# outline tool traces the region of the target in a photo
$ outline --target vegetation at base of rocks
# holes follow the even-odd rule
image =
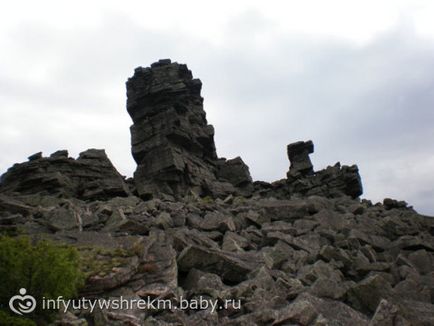
[[[9,228],[4,228],[0,229],[0,237],[4,236],[9,237],[14,237],[19,235],[20,233],[17,226],[13,226]]]
[[[102,277],[107,275],[111,272],[113,268],[119,267],[127,265],[127,260],[136,254],[135,252],[127,250],[123,248],[108,249],[106,248],[87,246],[78,247],[79,253],[80,267],[86,279],[92,276],[100,276]]]
[[[79,288],[84,284],[84,274],[80,271],[78,251],[72,247],[55,243],[47,240],[43,240],[36,242],[25,236],[14,238],[2,236],[0,240],[0,302],[4,303],[9,301],[12,296],[17,295],[20,288],[25,288],[28,294],[34,296],[37,303],[40,303],[42,298],[56,298],[60,296],[66,299],[76,296]],[[37,304],[35,311],[30,314],[30,318],[43,319],[49,319],[53,311],[42,310],[42,304]]]
[[[206,196],[201,198],[201,202],[204,204],[213,204],[215,203],[214,199],[210,196]]]
[[[0,311],[0,325],[15,326],[36,326],[36,323],[31,320],[28,319],[23,317],[18,317],[12,316],[7,313],[3,311]]]

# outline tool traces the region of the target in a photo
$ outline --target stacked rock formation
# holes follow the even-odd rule
[[[347,166],[341,166],[339,162],[333,166],[329,166],[325,169],[318,171],[314,171],[313,165],[308,155],[314,152],[314,143],[310,140],[292,143],[287,146],[287,152],[290,163],[290,167],[287,173],[287,179],[277,181],[272,184],[260,181],[254,182],[255,189],[254,193],[259,194],[264,197],[273,197],[282,199],[294,197],[317,195],[329,198],[335,198],[345,196],[349,196],[353,198],[357,198],[363,194],[362,182],[357,165]]]
[[[312,164],[309,155],[314,152],[314,147],[313,142],[309,140],[310,141],[304,142],[302,141],[290,144],[287,147],[287,151],[288,157],[290,161],[290,169],[288,173],[287,172],[288,179],[299,176],[304,176],[311,175],[314,173]]]
[[[164,307],[131,307],[123,309],[70,310],[57,316],[53,325],[109,326],[224,325],[239,326],[262,325],[434,326],[434,218],[420,215],[405,202],[388,198],[377,204],[360,198],[362,187],[357,166],[342,166],[338,163],[321,171],[315,171],[309,157],[314,150],[312,141],[292,143],[287,147],[290,166],[286,179],[270,183],[256,181],[252,184],[248,168],[240,158],[229,160],[217,157],[213,140],[213,131],[206,121],[200,94],[200,82],[193,79],[186,66],[163,60],[147,68],[138,68],[128,83],[128,109],[133,120],[132,135],[133,154],[138,164],[134,179],[126,182],[114,168],[102,150],[86,150],[76,159],[69,158],[67,151],[59,151],[46,158],[40,153],[30,156],[28,162],[14,165],[0,179],[0,235],[19,236],[25,234],[35,239],[48,239],[77,248],[86,278],[85,286],[80,290],[79,298],[106,298],[128,300],[167,300]],[[185,300],[190,303],[201,301],[215,304],[216,309],[194,305],[180,307]],[[191,191],[203,196],[183,196]],[[0,308],[4,310],[8,305],[2,302]]]
[[[73,197],[88,200],[104,199],[111,198],[115,196],[128,196],[129,192],[128,188],[123,178],[116,170],[106,155],[105,150],[89,149],[79,154],[76,160],[72,158],[68,157],[68,152],[64,150],[57,151],[48,157],[42,157],[42,153],[37,153],[30,156],[29,161],[20,164],[16,164],[7,171],[0,179],[0,192],[16,192],[24,194],[32,194],[36,193],[47,194],[55,194],[61,197],[68,198]]]
[[[127,83],[127,109],[134,123],[131,127],[132,154],[138,165],[134,177],[138,195],[145,199],[163,193],[180,198],[192,191],[199,195],[210,195],[214,197],[224,197],[230,194],[252,195],[252,180],[247,165],[238,157],[232,160],[218,159],[214,142],[214,128],[207,123],[205,111],[203,109],[203,99],[200,94],[202,84],[199,79],[194,79],[190,70],[183,64],[173,63],[169,60],[161,60],[147,68],[138,67]],[[296,142],[288,146],[288,155],[291,165],[284,188],[284,196],[295,194],[319,194],[331,196],[349,195],[356,198],[363,193],[357,167],[342,167],[338,165],[315,173],[308,154],[313,153],[313,142]],[[270,194],[275,195],[281,193],[282,189]]]
[[[338,197],[343,195],[347,195],[356,198],[362,195],[363,189],[357,165],[349,166],[341,166],[339,162],[332,166],[327,167],[326,169],[315,172],[308,154],[314,153],[314,146],[311,140],[305,142],[298,142],[288,145],[287,149],[288,157],[290,161],[290,169],[287,174],[286,186],[289,194],[316,195],[320,195],[328,197]]]
[[[134,177],[139,195],[146,198],[156,193],[163,193],[180,197],[184,196],[191,190],[199,194],[208,193],[216,195],[226,195],[235,192],[234,186],[249,187],[251,180],[249,170],[239,158],[235,161],[228,161],[227,168],[225,160],[217,162],[217,156],[214,141],[214,128],[207,123],[205,111],[203,109],[203,99],[200,94],[202,85],[200,79],[193,79],[191,71],[183,64],[173,63],[169,60],[161,60],[147,68],[137,68],[133,77],[127,81],[127,109],[134,123],[131,127],[132,154],[138,165]],[[233,180],[231,171],[235,168],[237,173]],[[217,179],[218,175],[226,178],[223,182]]]

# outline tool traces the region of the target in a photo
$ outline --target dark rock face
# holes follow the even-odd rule
[[[347,166],[341,166],[339,162],[333,166],[329,166],[325,169],[318,171],[314,171],[309,155],[313,153],[314,147],[312,141],[302,142],[304,141],[288,144],[287,149],[290,162],[290,169],[287,174],[287,179],[277,181],[271,184],[264,182],[254,182],[255,193],[265,197],[273,197],[282,199],[294,196],[310,196],[315,195],[333,198],[344,196],[349,196],[353,198],[357,198],[363,194],[362,182],[357,165]]]
[[[214,197],[224,197],[231,194],[251,195],[254,188],[248,166],[238,157],[232,160],[218,159],[214,142],[214,128],[208,125],[203,107],[203,99],[200,94],[201,88],[200,80],[194,79],[190,70],[183,64],[173,63],[169,60],[161,60],[148,68],[137,68],[133,76],[127,81],[127,109],[133,121],[131,129],[132,154],[138,165],[134,177],[138,195],[146,199],[162,193],[180,198],[192,191],[200,195],[210,195]],[[295,194],[335,197],[345,195],[349,195],[355,198],[362,194],[362,186],[357,166],[347,167],[334,166],[315,173],[309,156],[315,148],[312,141],[300,141],[287,146],[287,153],[291,164],[284,192],[286,197]],[[279,196],[279,190],[277,193],[271,192],[270,196]]]
[[[77,247],[87,281],[79,296],[87,298],[162,299],[172,302],[172,307],[143,309],[136,305],[122,310],[109,309],[90,311],[69,310],[55,321],[55,325],[133,325],[137,326],[154,325],[301,325],[305,326],[338,325],[382,326],[389,325],[434,325],[434,218],[419,215],[405,202],[388,198],[376,204],[358,198],[363,192],[357,166],[342,166],[338,163],[320,171],[314,171],[309,155],[314,150],[312,141],[288,144],[288,155],[291,165],[286,179],[272,183],[252,182],[248,167],[239,157],[229,160],[216,156],[212,127],[207,124],[200,94],[200,81],[194,79],[186,66],[162,60],[148,68],[138,68],[128,83],[128,110],[135,124],[131,128],[134,159],[138,164],[134,182],[127,181],[129,188],[102,150],[86,150],[76,159],[69,158],[67,150],[58,151],[45,158],[40,152],[30,156],[28,162],[14,165],[0,179],[0,235],[27,235],[35,239],[45,238]],[[201,300],[218,304],[218,309],[190,307],[178,309],[182,299],[190,303]]]
[[[314,152],[314,146],[311,140],[304,142],[300,141],[295,143],[289,144],[287,148],[288,156],[291,163],[289,172],[287,174],[287,185],[289,194],[301,194],[306,196],[313,195],[317,195],[329,197],[338,197],[343,195],[347,195],[355,198],[361,196],[363,192],[362,184],[357,165],[340,167],[340,163],[336,163],[333,167],[330,166],[323,170],[314,172],[312,164],[308,155]]]
[[[1,193],[17,192],[23,194],[32,194],[36,193],[47,194],[55,194],[66,198],[70,197],[88,200],[103,199],[107,199],[116,196],[127,196],[129,191],[122,177],[116,170],[106,155],[104,150],[90,149],[79,154],[78,159],[68,158],[68,151],[58,151],[54,153],[49,157],[42,157],[42,153],[38,153],[29,157],[29,161],[24,163],[16,164],[1,176],[0,189]]]
[[[162,60],[148,68],[137,68],[133,77],[127,81],[127,109],[134,123],[131,128],[132,154],[138,166],[134,176],[139,195],[145,196],[160,192],[177,196],[184,196],[191,188],[201,193],[201,188],[204,184],[216,181],[215,170],[215,163],[217,156],[214,141],[214,130],[212,126],[207,124],[206,115],[203,109],[203,99],[200,94],[202,84],[200,80],[193,79],[191,71],[184,64],[172,63],[168,60]]]
[[[202,85],[200,79],[194,79],[190,70],[183,64],[173,63],[169,60],[161,60],[147,68],[137,68],[133,76],[127,81],[127,109],[133,121],[131,132],[132,153],[135,160],[138,165],[134,175],[134,179],[138,194],[143,198],[149,198],[161,194],[171,195],[178,198],[188,195],[191,191],[199,195],[210,195],[214,197],[224,197],[230,194],[250,195],[253,189],[249,169],[239,157],[232,160],[218,159],[214,142],[214,130],[212,126],[208,125],[203,107],[203,99],[200,94]]]
[[[219,159],[217,163],[217,175],[218,179],[224,181],[228,182],[248,194],[253,190],[252,180],[248,166],[247,166],[239,156],[235,158],[230,160],[223,159]]]
[[[346,195],[356,198],[362,195],[363,191],[361,180],[357,165],[349,166],[342,166],[338,163],[335,165],[316,172],[303,178],[288,178],[287,183],[289,193],[294,193],[308,196],[311,195],[318,195],[333,198]]]
[[[298,175],[304,176],[313,174],[313,166],[310,159],[309,154],[314,153],[314,146],[311,140],[305,142],[301,141],[287,145],[287,151],[288,157],[291,163],[289,172],[288,173],[288,178],[292,177],[296,177]]]

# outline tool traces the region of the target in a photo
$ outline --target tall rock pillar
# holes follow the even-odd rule
[[[134,177],[139,195],[145,197],[157,193],[164,193],[182,197],[189,189],[200,188],[207,182],[211,182],[216,179],[216,171],[215,162],[217,158],[214,140],[214,130],[212,126],[208,125],[203,107],[203,99],[200,94],[202,84],[199,79],[193,79],[191,71],[183,64],[173,63],[167,59],[152,64],[150,68],[136,68],[133,77],[129,78],[126,84],[127,88],[127,110],[133,121],[131,128],[132,155],[138,165]]]

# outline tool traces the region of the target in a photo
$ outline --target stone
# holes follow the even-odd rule
[[[215,274],[203,272],[194,268],[189,271],[187,276],[182,285],[184,289],[192,293],[197,294],[204,294],[209,295],[214,298],[219,298],[223,295],[221,294],[227,287],[223,283],[219,276]]]
[[[424,237],[418,236],[405,235],[400,237],[388,246],[391,248],[395,248],[401,250],[418,250],[423,249],[427,251],[434,252],[434,239],[428,236],[424,239]]]
[[[311,285],[318,279],[322,278],[323,279],[327,279],[334,282],[338,283],[342,282],[343,278],[343,274],[338,270],[334,268],[331,264],[328,264],[318,259],[314,264],[310,265],[305,265],[298,271],[297,278],[301,280],[304,284]]]
[[[161,212],[156,218],[154,222],[155,224],[163,229],[168,229],[171,227],[173,227],[173,220],[170,214],[166,212]]]
[[[4,213],[15,214],[20,214],[24,216],[28,216],[34,214],[38,211],[38,209],[30,205],[28,205],[20,199],[13,196],[9,196],[3,193],[0,193],[0,211]]]
[[[272,247],[264,247],[261,251],[265,261],[266,265],[271,269],[279,269],[285,262],[289,261],[292,257],[292,248],[286,243],[284,241],[278,240],[276,244]]]
[[[272,325],[280,325],[285,322],[289,322],[294,323],[301,325],[308,325],[318,316],[318,312],[315,306],[308,300],[298,298],[297,300],[286,307],[278,311],[277,316]]]
[[[161,285],[169,288],[173,290],[177,288],[178,284],[178,267],[176,259],[176,252],[174,249],[170,239],[164,231],[157,230],[150,233],[150,235],[144,239],[145,243],[144,250],[141,263],[138,267],[138,271],[142,280],[144,281],[145,287],[152,287],[156,285]]]
[[[309,293],[321,298],[328,298],[332,299],[339,300],[343,298],[348,288],[348,285],[340,282],[335,281],[331,279],[323,277],[319,277],[312,285],[309,289]]]
[[[53,323],[57,326],[88,326],[88,323],[85,318],[80,318],[68,311],[66,313],[60,312],[59,318]]]
[[[399,311],[402,316],[407,320],[409,325],[421,325],[426,326],[434,324],[434,305],[431,303],[422,302],[413,300],[409,300],[402,298],[394,299],[394,304],[399,307]]]
[[[288,177],[300,175],[304,176],[308,175],[312,175],[314,173],[313,168],[309,155],[314,152],[314,147],[313,142],[310,140],[305,142],[301,141],[294,143],[289,144],[287,147],[287,154],[291,164],[290,169],[288,173]]]
[[[226,251],[241,252],[250,247],[250,245],[249,241],[245,238],[241,236],[236,233],[228,231],[224,235],[222,246],[222,250]]]
[[[263,199],[256,202],[256,204],[263,212],[263,216],[268,219],[272,221],[277,221],[275,220],[292,222],[296,220],[310,215],[308,206],[306,202],[301,200],[281,200]]]
[[[360,176],[356,165],[350,166],[342,166],[338,163],[333,166],[330,166],[323,170],[318,171],[314,174],[308,177],[293,179],[288,179],[288,193],[298,193],[306,196],[310,196],[314,195],[323,196],[334,198],[347,195],[356,198],[362,195],[363,190]]]
[[[427,274],[433,271],[434,269],[434,255],[426,250],[425,249],[421,249],[416,251],[409,254],[408,259],[412,264],[422,275]]]
[[[209,233],[204,233],[204,231],[200,232],[199,230],[195,229],[189,229],[185,227],[182,228],[172,229],[169,233],[173,241],[174,248],[179,255],[186,247],[193,245],[198,245],[202,247],[216,249],[220,247],[214,240],[209,237]]]
[[[28,157],[29,162],[30,161],[34,161],[42,158],[42,152],[38,152],[38,153],[33,154]]]
[[[392,295],[393,291],[390,284],[383,278],[379,275],[373,275],[363,280],[351,288],[349,290],[347,294],[348,299],[351,304],[355,309],[369,312],[374,313],[377,307],[382,299],[387,299]]]
[[[67,150],[59,150],[55,152],[50,155],[50,158],[68,158],[69,154]]]
[[[383,204],[386,210],[388,210],[396,208],[398,209],[407,208],[407,203],[404,201],[400,201],[389,198],[385,198],[383,201]]]
[[[117,326],[127,325],[136,326],[142,326],[144,325],[143,321],[147,312],[138,306],[137,302],[140,298],[139,296],[132,294],[126,296],[122,296],[123,300],[128,300],[135,303],[128,307],[122,307],[122,309],[115,309],[110,307],[109,309],[102,309],[98,306],[93,314],[94,318],[94,323],[91,325],[100,326],[110,325]],[[117,297],[111,297],[107,299],[116,300],[114,299],[120,300],[121,298]]]
[[[341,248],[337,248],[329,245],[326,245],[321,248],[319,253],[319,257],[325,261],[328,262],[332,261],[341,262],[343,266],[349,268],[351,267],[353,262],[350,256],[345,250]]]
[[[238,216],[246,220],[250,223],[253,223],[257,225],[261,225],[265,223],[269,223],[271,221],[271,217],[264,214],[261,214],[255,211],[251,210],[249,210],[249,211],[238,214]]]
[[[206,214],[202,220],[200,220],[199,226],[202,230],[209,231],[217,230],[223,233],[227,231],[235,231],[236,227],[234,223],[233,219],[230,215],[226,215],[222,213],[218,212],[211,212]]]
[[[207,190],[217,196],[226,197],[234,188],[223,187],[213,189],[218,183],[219,172],[224,179],[244,189],[251,186],[251,178],[246,165],[238,158],[224,162],[219,166],[214,141],[214,128],[207,123],[205,111],[203,109],[203,99],[200,94],[202,85],[200,79],[194,79],[191,72],[185,64],[172,63],[169,59],[152,65],[148,68],[137,67],[134,74],[127,82],[127,110],[133,121],[131,132],[132,154],[138,166],[134,174],[134,179],[138,193],[142,198],[148,198],[163,193],[178,197],[182,197],[192,190],[204,195]]]
[[[382,299],[376,310],[374,315],[370,321],[369,326],[410,326],[411,324],[404,318],[400,315],[398,307],[384,299]]]
[[[285,324],[290,325],[295,323],[295,325],[310,325],[316,320],[324,319],[329,321],[329,325],[353,325],[368,326],[368,320],[365,316],[342,303],[337,301],[325,299],[321,299],[306,293],[303,293],[297,297],[297,299],[286,307],[281,309],[277,313],[277,317],[271,325],[281,325]]]
[[[80,214],[78,210],[74,209],[74,207],[61,207],[48,211],[46,218],[48,227],[54,231],[67,230],[82,230],[82,223]]]
[[[423,284],[423,282],[418,278],[409,277],[400,282],[394,286],[393,291],[397,296],[406,298],[412,300],[424,302],[431,303],[431,294],[429,288]]]
[[[219,180],[226,181],[230,183],[236,187],[240,188],[244,190],[245,194],[250,194],[253,189],[253,185],[248,166],[244,163],[240,156],[230,160],[223,159],[217,160],[217,176]]]
[[[302,293],[304,294],[299,295],[296,300],[301,300],[309,302],[314,306],[318,314],[322,316],[325,319],[329,320],[330,325],[354,325],[367,326],[369,321],[367,317],[358,311],[354,310],[349,306],[339,301],[328,299],[324,299],[318,298],[307,293]]]
[[[329,166],[325,169],[318,171],[314,171],[309,155],[315,150],[311,140],[305,142],[301,141],[294,143],[288,145],[287,149],[289,158],[291,165],[285,182],[280,182],[276,183],[274,188],[264,184],[254,183],[258,187],[257,192],[276,197],[287,197],[288,195],[299,194],[305,196],[322,196],[334,198],[345,196],[350,196],[355,199],[363,194],[363,188],[357,165],[341,167],[339,162],[333,166]],[[364,209],[358,209],[357,213],[361,213]]]
[[[390,301],[383,299],[378,306],[368,326],[395,326],[432,325],[434,321],[434,305],[427,303],[422,303],[415,301],[397,299]]]
[[[126,196],[130,194],[129,190],[122,177],[116,170],[106,155],[104,150],[90,149],[79,154],[79,156],[76,160],[68,157],[62,154],[53,156],[46,158],[40,158],[19,164],[14,165],[6,173],[1,176],[0,183],[0,191],[5,193],[18,192],[22,194],[31,194],[40,193],[43,195],[58,195],[67,198],[78,198],[86,200],[107,199],[119,196]]]
[[[260,264],[259,257],[255,258],[251,255],[243,255],[240,253],[236,254],[227,252],[223,252],[219,250],[211,249],[193,245],[186,248],[181,252],[178,258],[178,266],[181,271],[188,271],[193,268],[208,272],[214,273],[220,276],[223,281],[238,283],[246,279],[248,273],[254,270]]]

